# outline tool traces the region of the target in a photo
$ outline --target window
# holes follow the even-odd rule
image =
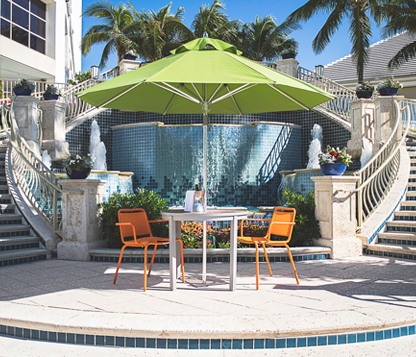
[[[21,44],[44,54],[46,46],[46,4],[38,0],[0,0],[1,2],[0,24],[1,30],[1,35],[9,38]]]

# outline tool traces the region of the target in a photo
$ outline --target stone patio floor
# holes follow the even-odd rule
[[[416,324],[416,262],[387,258],[363,256],[355,258],[295,262],[301,285],[296,285],[290,263],[272,263],[273,277],[269,277],[265,263],[261,263],[260,291],[255,290],[255,263],[238,263],[237,292],[228,291],[229,263],[211,263],[207,265],[208,281],[205,287],[200,280],[201,264],[185,264],[186,283],[178,282],[178,291],[169,291],[168,264],[155,264],[148,282],[148,292],[143,292],[143,264],[122,264],[116,285],[112,284],[116,263],[80,262],[51,260],[0,268],[0,324],[40,330],[109,335],[174,338],[237,338],[242,339],[298,337],[370,331]],[[80,356],[134,355],[215,356],[258,356],[262,355],[305,356],[333,355],[348,356],[416,356],[416,335],[380,341],[318,347],[303,347],[268,350],[173,350],[83,346],[49,342],[22,340],[2,335],[0,339],[0,356],[44,356],[51,355]]]

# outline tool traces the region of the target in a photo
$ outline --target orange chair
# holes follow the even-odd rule
[[[272,277],[272,273],[266,249],[265,244],[272,246],[285,246],[288,252],[291,263],[297,283],[299,285],[299,281],[291,252],[288,244],[290,241],[295,220],[296,210],[293,208],[277,207],[274,211],[271,219],[246,219],[242,220],[240,228],[241,230],[240,236],[237,237],[238,241],[245,244],[254,244],[256,249],[256,288],[259,289],[259,258],[258,245],[261,244],[263,248],[270,275]],[[243,223],[246,221],[271,221],[266,234],[264,237],[251,237],[243,236]],[[271,240],[271,235],[275,235],[287,238],[284,240]]]
[[[125,247],[144,247],[144,291],[146,291],[147,285],[147,277],[150,275],[156,252],[157,246],[169,244],[169,239],[167,238],[154,237],[151,230],[149,223],[162,222],[168,222],[168,220],[157,220],[149,221],[146,213],[143,209],[140,208],[136,209],[119,209],[118,216],[119,223],[115,223],[120,227],[121,238],[124,245],[122,247],[113,283],[115,284],[122,259],[123,254]],[[146,273],[147,267],[147,248],[152,245],[154,246],[153,254],[148,274]],[[180,238],[175,240],[180,242],[181,248],[182,281],[185,282],[184,269],[183,248],[183,244]]]

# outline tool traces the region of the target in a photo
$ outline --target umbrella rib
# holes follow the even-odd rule
[[[165,115],[169,109],[172,103],[176,96],[176,94],[173,94],[173,95],[166,108],[164,112],[163,111],[163,115]]]
[[[236,94],[240,93],[240,92],[251,88],[257,85],[258,84],[249,84],[247,83],[226,94],[221,97],[218,98],[213,101],[212,100],[212,104],[225,99]]]
[[[309,108],[308,108],[304,105],[287,94],[278,89],[272,85],[268,83],[267,85],[276,91],[292,101],[306,110],[309,110]]]
[[[214,97],[217,93],[223,84],[221,82],[217,88],[209,99],[208,102],[211,102]]]
[[[231,98],[240,115],[242,115],[242,113],[234,97],[235,96],[231,96]],[[227,85],[225,85],[225,89],[226,88],[229,93],[230,91]]]
[[[144,81],[142,82],[138,82],[140,83],[136,84],[120,94],[113,98],[103,104],[98,107],[101,108],[116,100],[120,97],[132,90],[141,84],[145,82]]]
[[[192,86],[195,91],[199,97],[201,101],[202,102],[203,102],[203,98],[202,97],[198,91],[193,83],[191,83]]]
[[[168,88],[165,87],[155,82],[149,82],[163,89],[172,93],[180,96],[184,98],[194,102],[198,104],[200,104],[200,102],[196,99],[191,96],[190,96],[178,89],[164,82],[162,82],[164,85],[168,87]]]

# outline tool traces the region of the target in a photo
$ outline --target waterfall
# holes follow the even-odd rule
[[[323,139],[322,130],[321,126],[317,124],[314,124],[313,128],[311,131],[312,140],[309,147],[308,154],[309,160],[307,166],[308,169],[315,169],[320,168],[318,155],[322,152],[322,143]]]
[[[107,171],[106,156],[106,150],[105,146],[103,142],[101,142],[100,135],[100,129],[96,120],[93,120],[91,127],[90,151],[90,154],[96,159],[93,166],[93,170]]]
[[[371,159],[372,157],[372,153],[373,147],[371,142],[368,142],[365,146],[360,159],[361,164],[361,168],[365,166]]]
[[[49,155],[47,150],[44,150],[42,153],[42,161],[45,166],[50,170],[51,168],[51,159],[50,155]]]

